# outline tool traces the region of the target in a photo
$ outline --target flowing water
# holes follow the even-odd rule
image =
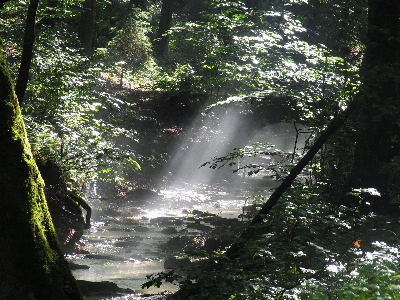
[[[89,253],[72,255],[68,259],[78,265],[89,267],[88,269],[79,269],[73,271],[75,278],[90,281],[110,281],[115,283],[121,288],[128,288],[136,291],[135,295],[130,295],[128,299],[133,299],[143,293],[159,293],[167,290],[172,292],[177,290],[177,286],[170,284],[163,284],[160,289],[154,288],[142,290],[141,285],[147,281],[146,275],[160,272],[164,270],[164,262],[167,257],[183,254],[183,249],[162,247],[171,237],[178,236],[202,237],[215,227],[202,220],[198,221],[194,220],[192,212],[200,211],[207,212],[226,218],[232,218],[237,219],[244,205],[249,204],[248,196],[244,193],[237,195],[228,193],[224,187],[214,188],[209,186],[197,189],[183,188],[177,188],[160,191],[158,197],[137,204],[134,199],[128,200],[124,203],[114,206],[107,203],[100,209],[91,228],[86,231],[82,239],[83,248]],[[258,189],[263,193],[268,193],[269,188]],[[196,223],[200,226],[190,226]],[[248,188],[248,182],[244,186]]]
[[[186,236],[191,241],[201,242],[206,237],[215,233],[216,225],[196,215],[198,211],[211,213],[224,218],[228,218],[238,222],[243,220],[239,216],[243,211],[244,206],[251,204],[254,195],[260,195],[267,200],[271,189],[276,183],[269,178],[269,172],[260,173],[255,177],[246,177],[235,175],[225,178],[214,175],[215,171],[204,168],[199,170],[198,166],[216,155],[224,154],[228,148],[217,145],[222,138],[215,137],[210,143],[193,142],[184,152],[178,150],[170,167],[178,182],[187,182],[182,185],[173,184],[146,199],[127,198],[122,202],[104,201],[100,203],[90,203],[94,209],[93,226],[86,231],[81,241],[83,253],[69,256],[68,261],[86,268],[73,271],[75,278],[90,281],[110,281],[116,283],[119,287],[132,289],[136,292],[126,297],[113,299],[139,299],[140,294],[153,294],[167,291],[176,292],[177,286],[170,284],[163,284],[160,288],[142,289],[142,284],[147,281],[146,276],[164,271],[164,262],[166,258],[184,254],[184,244],[166,244],[172,238]],[[260,134],[255,133],[251,135],[253,141],[271,142],[284,151],[293,151],[294,146],[300,148],[305,144],[296,140],[296,133],[292,125],[283,123],[263,128]],[[221,122],[226,127],[222,132],[224,137],[233,125]],[[232,130],[230,139],[235,139],[236,126]],[[90,297],[86,299],[112,299],[105,297]],[[262,157],[264,161],[272,158]],[[246,144],[252,141],[246,139]]]

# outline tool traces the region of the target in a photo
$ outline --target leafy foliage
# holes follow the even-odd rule
[[[176,295],[184,299],[274,299],[280,298],[341,299],[389,299],[396,296],[398,280],[396,263],[398,256],[387,255],[392,252],[397,253],[395,232],[398,224],[385,217],[361,213],[360,202],[353,207],[340,205],[336,198],[343,193],[343,185],[349,175],[354,145],[354,123],[350,122],[316,157],[303,177],[289,192],[283,201],[257,230],[258,236],[241,244],[240,252],[233,257],[209,257],[212,262],[203,274],[181,282],[181,291]],[[179,24],[171,31],[172,43],[171,65],[176,62],[182,63],[181,53],[186,53],[189,46],[198,55],[185,58],[184,65],[176,63],[171,82],[197,82],[194,86],[213,93],[214,97],[224,99],[219,104],[247,101],[266,102],[286,96],[290,99],[296,120],[306,124],[316,136],[336,114],[346,107],[360,87],[359,69],[363,48],[366,10],[363,2],[349,0],[339,5],[324,1],[314,1],[309,4],[304,1],[285,1],[255,13],[250,11],[241,3],[233,1],[212,1],[218,12],[208,13],[199,21]],[[226,165],[236,167],[234,171],[252,168],[248,176],[267,168],[261,164],[238,165],[238,159],[276,155],[269,145],[255,144],[244,148],[236,148],[230,153],[204,164],[216,169]],[[395,171],[397,164],[394,159],[387,167]],[[263,22],[255,22],[254,14]],[[332,44],[332,36],[338,37]],[[187,72],[175,72],[184,68]],[[385,278],[382,282],[376,278]]]
[[[62,31],[57,31],[58,38],[54,37],[55,32],[50,31],[41,35],[39,43],[35,52],[34,66],[28,92],[29,96],[24,107],[29,135],[35,156],[39,159],[51,159],[61,164],[74,180],[84,181],[87,176],[91,177],[98,171],[109,165],[112,159],[135,156],[114,146],[113,137],[123,134],[133,137],[129,132],[95,116],[108,105],[119,105],[115,98],[99,90],[93,89],[99,82],[95,79],[99,74],[95,64],[86,58],[80,55],[78,51],[68,46],[68,41],[75,38]]]
[[[323,191],[323,186],[306,186],[299,184],[292,188],[284,200],[257,229],[257,236],[245,241],[229,259],[224,256],[210,257],[211,262],[201,275],[191,276],[181,283],[180,299],[206,299],[212,295],[213,299],[290,299],[294,298],[327,299],[389,299],[398,292],[398,270],[396,261],[399,259],[395,232],[398,225],[389,223],[387,218],[374,215],[360,215],[356,208],[341,207],[321,202],[319,192]]]
[[[139,170],[139,155],[133,147],[117,146],[116,140],[121,137],[135,144],[149,142],[146,135],[139,136],[133,126],[128,128],[118,118],[124,114],[144,120],[137,107],[119,95],[113,84],[117,79],[122,86],[165,91],[178,96],[179,105],[172,107],[173,97],[166,97],[166,108],[183,108],[179,116],[191,113],[190,101],[196,102],[196,108],[205,100],[210,107],[221,107],[253,102],[259,111],[276,104],[287,108],[292,112],[288,120],[304,124],[311,135],[310,141],[319,134],[333,117],[348,106],[360,89],[360,66],[365,46],[366,9],[364,0],[328,1],[239,1],[211,0],[204,3],[194,15],[185,1],[181,2],[170,31],[170,51],[167,60],[155,62],[152,56],[151,41],[156,31],[160,1],[150,1],[148,10],[128,9],[127,2],[100,2],[97,43],[98,48],[92,57],[82,55],[74,33],[80,6],[62,0],[50,15],[57,21],[53,27],[44,24],[47,8],[40,12],[39,31],[28,93],[23,109],[33,152],[38,160],[51,159],[59,163],[72,179],[81,183],[89,178],[100,177],[119,181]],[[149,275],[143,287],[160,286],[163,281],[180,283],[181,290],[176,296],[189,299],[398,299],[399,261],[397,242],[398,219],[363,212],[365,192],[371,196],[372,190],[354,190],[355,203],[342,202],[354,154],[354,143],[357,133],[355,121],[351,119],[332,140],[322,149],[283,200],[257,229],[254,239],[238,242],[242,247],[229,258],[219,252],[209,255],[209,263],[204,271],[182,279],[172,272]],[[227,165],[250,176],[266,172],[278,180],[284,177],[300,154],[277,151],[269,143],[256,143],[249,146],[240,147],[205,164],[214,169]],[[21,50],[19,40],[23,26],[22,17],[27,4],[18,0],[15,5],[8,4],[0,14],[6,55],[16,71]],[[390,176],[391,198],[399,199],[398,182],[400,159],[397,155],[381,170]],[[390,111],[391,106],[381,106],[380,110]],[[211,109],[206,112],[218,122]],[[153,167],[155,155],[148,158]],[[209,96],[198,98],[196,93]]]
[[[146,278],[150,280],[148,281],[142,285],[142,288],[149,288],[154,286],[155,287],[159,288],[164,280],[166,282],[173,283],[183,276],[181,276],[177,274],[172,270],[167,272],[162,272],[155,274],[150,275],[146,275]]]
[[[147,35],[148,25],[146,21],[146,15],[140,9],[135,9],[127,19],[126,23],[116,34],[112,41],[109,42],[108,53],[108,58],[115,64],[113,68],[119,71],[121,80],[120,83],[122,86],[122,80],[125,69],[135,72],[139,71],[149,65],[152,58],[151,44]]]

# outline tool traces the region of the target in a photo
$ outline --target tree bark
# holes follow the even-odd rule
[[[2,8],[6,2],[10,1],[8,0],[0,0],[0,8]]]
[[[0,230],[1,234],[0,253],[0,299],[20,299],[79,300],[83,299],[75,280],[62,253],[48,209],[43,190],[44,184],[32,155],[26,134],[25,128],[9,71],[6,65],[4,57],[0,53],[0,152],[2,156],[0,160]]]
[[[368,40],[365,57],[363,63],[362,76],[363,86],[360,93],[364,95],[365,100],[362,104],[359,117],[359,133],[356,144],[353,169],[349,186],[353,188],[375,188],[381,193],[381,204],[389,202],[388,184],[389,174],[382,172],[382,167],[391,161],[394,156],[399,154],[399,148],[400,144],[398,140],[399,132],[400,111],[399,88],[400,22],[400,1],[386,0],[368,0]]]
[[[90,54],[93,52],[93,48],[95,32],[96,21],[97,13],[97,0],[86,0],[83,5],[83,10],[81,16],[79,31],[79,38],[85,54]]]
[[[28,9],[25,28],[24,37],[23,49],[21,59],[15,90],[19,103],[19,105],[22,105],[28,82],[29,78],[29,72],[32,58],[33,54],[33,47],[35,39],[35,24],[36,16],[39,0],[31,0]]]
[[[146,0],[130,0],[129,3],[131,5],[144,9],[146,8],[148,3],[147,2]]]
[[[257,10],[262,8],[264,4],[262,0],[246,0],[245,3],[246,6],[251,9]]]
[[[161,13],[158,31],[157,36],[154,47],[157,58],[162,59],[167,57],[169,48],[169,37],[168,32],[171,28],[172,22],[172,17],[174,12],[175,0],[163,0],[162,4]]]

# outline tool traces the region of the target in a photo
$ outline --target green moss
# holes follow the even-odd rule
[[[51,300],[74,299],[83,299],[66,261],[63,256],[49,212],[43,190],[44,184],[32,155],[27,138],[23,120],[9,71],[6,65],[4,57],[0,54],[0,152],[2,156],[0,160],[0,231],[2,235],[0,246],[0,299],[47,299]]]

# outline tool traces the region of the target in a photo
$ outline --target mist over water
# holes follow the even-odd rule
[[[260,120],[245,113],[241,110],[234,107],[225,110],[225,112],[212,117],[198,116],[188,128],[192,128],[187,132],[186,137],[180,144],[175,147],[175,151],[171,155],[172,158],[168,164],[166,169],[173,178],[172,185],[183,183],[193,186],[200,185],[210,185],[224,181],[228,181],[234,183],[243,180],[244,171],[233,173],[232,170],[236,167],[240,166],[244,163],[256,163],[261,161],[266,162],[273,162],[272,157],[245,158],[240,161],[235,161],[236,165],[231,167],[227,166],[220,169],[212,169],[208,165],[201,167],[200,166],[216,157],[224,156],[236,148],[240,148],[251,145],[257,142],[269,143],[273,145],[270,151],[278,150],[287,153],[293,153],[294,150],[299,151],[304,147],[305,142],[309,135],[300,133],[296,139],[296,128],[305,128],[299,124],[287,123],[282,122],[278,123],[267,123],[268,120]]]
[[[218,176],[222,176],[228,170],[213,170],[206,167],[199,168],[204,163],[217,156],[222,156],[240,145],[239,141],[243,139],[239,134],[242,123],[241,116],[235,110],[231,109],[226,111],[226,115],[215,120],[198,116],[194,122],[195,126],[191,126],[186,138],[177,146],[175,151],[172,155],[172,159],[167,168],[171,172],[175,182],[184,182],[190,184],[209,184]],[[219,124],[214,124],[216,120]]]
[[[120,287],[133,289],[137,292],[128,299],[140,299],[139,293],[155,293],[167,290],[173,291],[177,287],[170,285],[164,285],[160,289],[142,290],[140,285],[146,281],[145,275],[164,271],[164,262],[168,256],[184,255],[184,251],[178,247],[173,249],[160,247],[176,236],[188,236],[189,240],[199,236],[207,236],[208,233],[193,227],[193,217],[197,218],[200,225],[213,229],[208,223],[197,216],[186,217],[196,211],[212,213],[216,216],[236,221],[244,209],[245,205],[249,205],[252,197],[261,192],[263,196],[268,197],[270,190],[276,183],[264,173],[249,177],[242,172],[233,173],[232,169],[238,166],[211,169],[207,166],[198,168],[215,157],[223,156],[237,148],[257,142],[271,143],[275,145],[271,150],[278,149],[292,154],[296,141],[296,131],[293,123],[270,123],[245,111],[242,107],[232,107],[212,111],[210,116],[200,115],[194,118],[173,152],[165,170],[171,180],[168,186],[160,182],[160,189],[156,192],[152,191],[152,198],[138,199],[138,195],[119,200],[115,196],[108,199],[103,186],[97,182],[92,182],[88,188],[94,196],[87,195],[93,207],[93,226],[85,232],[81,242],[89,253],[82,253],[69,257],[70,261],[89,268],[75,270],[74,274],[79,279],[91,281],[112,281]],[[250,162],[267,164],[276,158],[265,156],[254,158],[246,158],[236,162],[239,166]],[[296,147],[301,149],[308,135],[299,134]],[[93,199],[99,194],[105,194],[105,198],[100,202]],[[176,233],[165,233],[172,226]],[[302,128],[298,123],[297,128]]]

